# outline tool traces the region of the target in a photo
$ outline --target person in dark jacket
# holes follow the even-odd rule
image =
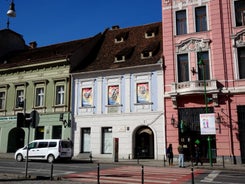
[[[201,155],[199,146],[196,144],[195,145],[195,166],[197,166],[200,161],[201,165],[203,165],[203,163],[200,158]]]
[[[167,149],[167,155],[169,163],[169,166],[172,166],[173,164],[173,151],[172,144],[169,144],[168,148]]]

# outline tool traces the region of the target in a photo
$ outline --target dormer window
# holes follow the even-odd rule
[[[145,34],[145,38],[150,38],[155,37],[155,33],[153,32],[146,32]]]
[[[115,39],[115,43],[120,43],[124,41],[124,38],[122,37],[116,37]]]
[[[158,27],[155,27],[151,28],[145,32],[145,38],[152,38],[156,36],[158,32]]]
[[[127,38],[128,36],[128,32],[122,32],[116,36],[114,40],[116,42],[114,43],[119,43],[124,42]]]
[[[156,42],[149,44],[141,53],[141,59],[144,59],[152,57],[159,51],[160,47],[160,42]]]
[[[125,59],[128,59],[131,55],[133,53],[134,47],[127,47],[123,49],[116,54],[114,62],[123,62],[127,60]]]
[[[119,55],[117,57],[116,55],[114,62],[124,62],[125,60],[125,56]]]
[[[144,59],[152,57],[152,52],[142,52],[141,55],[141,59]]]

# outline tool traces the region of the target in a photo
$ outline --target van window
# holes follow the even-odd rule
[[[47,147],[48,143],[49,142],[39,142],[38,147],[39,148],[43,148]]]
[[[37,144],[37,142],[33,142],[29,144],[28,147],[30,149],[36,148]]]
[[[57,143],[58,142],[49,142],[49,147],[56,147]]]
[[[64,148],[71,148],[71,142],[67,141],[61,141],[61,147]]]

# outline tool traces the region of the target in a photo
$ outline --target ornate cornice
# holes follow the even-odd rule
[[[179,53],[181,53],[196,52],[208,50],[210,48],[210,44],[211,40],[209,39],[190,38],[187,39],[182,41],[178,44],[176,46],[176,52]]]
[[[233,36],[232,35],[232,39],[234,39],[233,46],[236,47],[244,47],[245,45],[245,29],[239,32]]]

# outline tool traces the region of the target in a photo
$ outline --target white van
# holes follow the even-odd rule
[[[50,163],[54,162],[57,159],[62,159],[71,160],[72,156],[72,142],[68,140],[54,139],[45,139],[41,140],[35,140],[30,143],[29,142],[28,149],[29,147],[28,156],[28,160],[46,160]],[[15,159],[19,162],[23,161],[23,159],[26,159],[27,151],[27,146],[24,147],[19,149],[15,152]]]

